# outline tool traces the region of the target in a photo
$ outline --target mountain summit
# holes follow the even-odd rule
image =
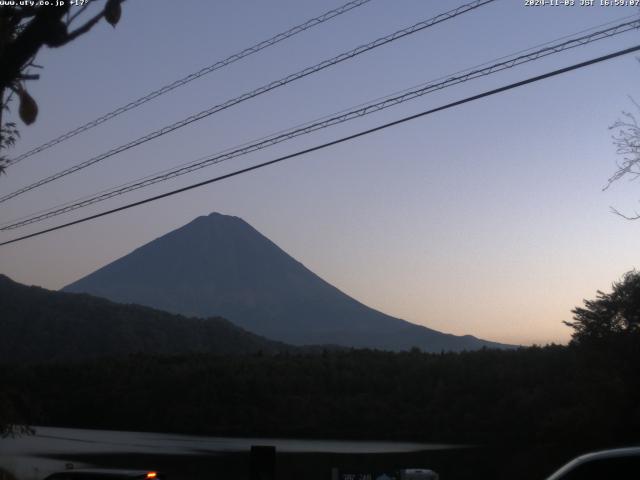
[[[366,306],[345,294],[316,275],[240,218],[212,212],[147,244],[64,288],[68,292],[87,293],[123,303],[135,303],[188,316],[206,317],[221,316],[250,331],[273,339],[294,344],[327,344],[395,350],[409,349],[416,346],[425,351],[458,350],[506,346],[468,336],[456,336],[442,333],[389,316]]]

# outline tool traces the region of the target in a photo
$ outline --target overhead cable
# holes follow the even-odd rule
[[[255,165],[161,194],[92,215],[16,238],[0,243],[0,246],[11,244],[95,219],[132,208],[217,182],[303,155],[317,151],[361,137],[441,111],[497,94],[572,71],[631,53],[640,51],[640,44],[636,46],[621,50],[583,62],[559,69],[478,94],[403,118],[319,145]]]
[[[220,104],[207,109],[127,143],[114,148],[104,153],[49,176],[15,191],[0,197],[1,203],[34,189],[93,165],[101,161],[200,120],[245,101],[347,60],[366,52],[392,42],[468,12],[496,0],[476,0],[472,2],[395,32],[332,58],[270,83]]]
[[[131,102],[63,134],[6,162],[6,166],[10,166],[56,145],[106,122],[128,111],[138,107],[160,96],[185,85],[197,79],[285,40],[367,3],[372,0],[353,0],[337,8],[326,12],[288,30],[231,55],[223,60],[218,61],[147,94]]]
[[[83,199],[28,216],[0,226],[0,231],[7,231],[35,223],[66,213],[167,180],[216,164],[266,148],[284,141],[358,118],[420,97],[433,92],[481,77],[489,75],[580,46],[585,45],[635,29],[640,28],[640,18],[560,43],[553,44],[538,50],[509,58],[494,64],[450,77],[443,81],[423,85],[413,90],[350,110],[341,112],[336,115],[261,139],[256,142],[248,144],[203,158],[185,165],[114,188]]]

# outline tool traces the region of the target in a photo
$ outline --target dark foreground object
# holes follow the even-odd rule
[[[634,480],[640,477],[640,447],[630,447],[628,448],[612,449],[589,453],[576,458],[562,467],[546,480],[599,480],[603,479],[630,480]]]
[[[274,480],[277,478],[276,473],[276,448],[273,446],[252,446],[250,453],[250,480]]]
[[[159,472],[146,470],[103,469],[79,469],[69,468],[69,469],[51,474],[43,480],[166,480],[165,474]]]
[[[332,467],[337,467],[344,471],[357,472],[380,471],[397,471],[404,468],[423,467],[432,469],[440,474],[440,480],[543,480],[574,456],[585,452],[575,448],[539,447],[485,447],[400,453],[378,454],[294,453],[278,452],[276,456],[277,480],[330,480]],[[195,480],[232,478],[236,480],[252,480],[250,453],[224,453],[203,451],[201,455],[108,454],[101,455],[81,454],[73,456],[50,456],[65,461],[73,461],[92,464],[104,468],[152,468],[164,472],[169,480]]]

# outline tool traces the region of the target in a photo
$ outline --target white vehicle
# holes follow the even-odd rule
[[[426,469],[420,469],[414,468],[412,469],[404,469],[400,471],[400,480],[439,480],[439,475],[432,470]]]
[[[546,479],[547,480],[636,480],[640,478],[640,447],[631,447],[627,448],[623,448],[599,451],[582,455],[570,461]]]

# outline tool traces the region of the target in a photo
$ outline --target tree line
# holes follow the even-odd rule
[[[172,355],[141,354],[92,360],[21,364],[0,363],[0,383],[3,387],[3,423],[242,436],[274,436],[316,438],[386,439],[483,444],[498,443],[542,444],[557,443],[597,446],[638,443],[640,433],[640,273],[631,271],[614,285],[611,293],[598,292],[595,300],[585,300],[585,306],[574,309],[573,338],[569,345],[453,353],[425,353],[416,348],[408,352],[349,350],[258,352],[235,356],[207,353]]]
[[[241,436],[267,436],[415,440],[437,442],[473,443],[518,442],[522,443],[579,442],[596,445],[638,442],[640,429],[640,343],[618,340],[599,350],[578,345],[523,348],[515,351],[488,350],[460,353],[432,354],[415,351],[398,353],[365,350],[329,351],[319,354],[290,354],[233,356],[198,355],[168,356],[135,355],[121,360],[97,360],[90,363],[0,366],[0,382],[10,394],[24,421],[34,424],[76,427]]]

